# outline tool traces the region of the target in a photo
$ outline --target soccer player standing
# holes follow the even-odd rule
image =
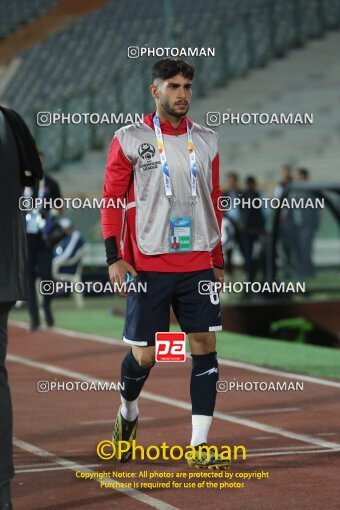
[[[136,436],[139,411],[138,397],[155,363],[155,334],[159,331],[169,331],[170,309],[171,305],[182,330],[188,334],[192,360],[190,391],[192,406],[192,446],[206,445],[215,405],[218,370],[215,331],[221,330],[219,298],[216,294],[202,295],[198,292],[199,282],[203,280],[223,282],[223,260],[220,237],[221,215],[216,204],[221,193],[219,185],[219,159],[216,133],[189,120],[187,115],[192,95],[192,82],[195,70],[191,64],[179,59],[162,59],[153,66],[151,92],[156,104],[156,112],[144,116],[144,122],[126,126],[116,132],[109,151],[103,194],[106,203],[126,199],[126,210],[107,206],[102,208],[102,226],[111,283],[121,285],[129,272],[136,282],[147,283],[147,293],[129,291],[127,295],[125,324],[123,340],[132,347],[121,364],[121,380],[125,388],[121,392],[121,404],[113,429],[113,441],[132,441]],[[219,457],[208,454],[188,463],[211,468],[221,468],[228,463]],[[120,460],[127,461],[131,455],[131,451],[124,454]]]

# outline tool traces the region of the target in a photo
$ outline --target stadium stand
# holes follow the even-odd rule
[[[22,62],[17,72],[6,88],[2,100],[23,114],[31,126],[46,157],[50,169],[56,169],[64,162],[82,157],[90,148],[101,148],[112,133],[112,126],[102,125],[63,126],[55,125],[48,130],[36,127],[35,116],[37,111],[88,112],[95,111],[99,113],[118,111],[141,112],[149,110],[151,103],[147,94],[135,94],[135,89],[145,90],[149,80],[141,59],[131,60],[125,57],[127,49],[130,45],[156,47],[169,46],[164,8],[159,8],[159,3],[145,0],[133,0],[128,3],[121,1],[111,2],[89,15],[83,16],[66,28],[20,54]],[[234,78],[244,76],[253,69],[267,65],[273,57],[283,57],[291,48],[299,47],[311,38],[320,37],[323,33],[340,26],[340,4],[338,0],[212,0],[208,6],[204,0],[192,1],[173,0],[174,25],[171,34],[173,46],[182,47],[216,47],[216,58],[192,59],[198,70],[196,89],[198,96],[203,97],[208,93],[206,76],[209,76],[209,88],[224,85]],[[177,16],[180,12],[180,23]]]
[[[7,14],[0,17],[0,39],[6,38],[13,32],[21,26],[28,23],[34,19],[40,16],[45,12],[58,3],[59,0],[31,0],[28,2],[24,0],[11,0],[10,2],[7,0],[0,0],[0,12]]]
[[[340,42],[340,32],[332,32],[322,39],[313,40],[305,48],[289,52],[287,58],[273,61],[263,69],[254,70],[246,79],[239,78],[231,81],[227,87],[217,89],[214,95],[194,102],[191,115],[198,122],[202,122],[207,111],[228,112],[258,112],[277,113],[302,112],[313,113],[314,121],[313,125],[237,124],[227,124],[213,128],[219,132],[222,167],[225,171],[236,168],[242,178],[251,173],[257,175],[259,179],[274,182],[277,178],[278,168],[282,162],[288,162],[296,166],[305,166],[310,169],[314,177],[320,179],[331,179],[338,170],[340,122],[340,63],[337,55]]]

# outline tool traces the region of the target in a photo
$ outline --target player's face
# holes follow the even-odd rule
[[[169,115],[176,117],[180,117],[184,115],[188,112],[192,95],[191,80],[179,74],[161,82],[155,91],[154,96],[156,100],[157,106],[159,106]]]

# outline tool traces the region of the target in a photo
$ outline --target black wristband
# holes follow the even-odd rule
[[[105,239],[104,244],[105,242],[106,257],[106,261],[109,266],[122,258],[118,256],[118,247],[115,235],[110,237]]]

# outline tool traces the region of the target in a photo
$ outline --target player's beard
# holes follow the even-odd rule
[[[164,100],[165,101],[161,101],[161,105],[167,114],[177,118],[181,118],[183,116],[188,112],[189,108],[189,102],[186,110],[183,110],[180,112],[171,107],[168,102]]]

